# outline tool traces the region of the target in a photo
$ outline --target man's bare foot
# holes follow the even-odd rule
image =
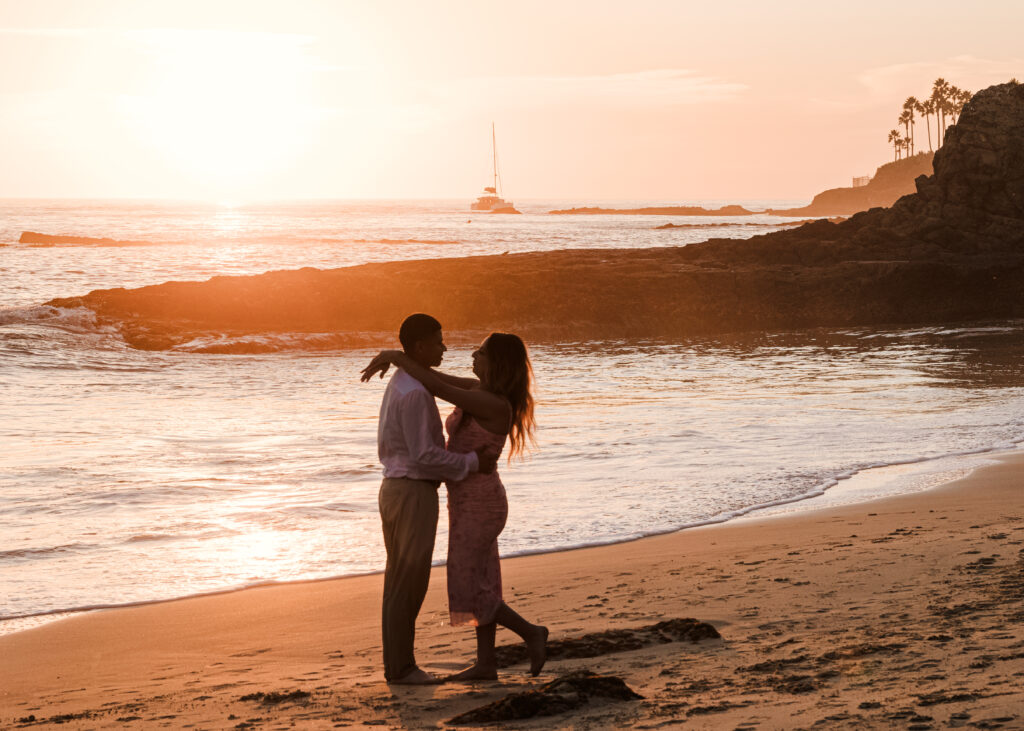
[[[482,666],[478,663],[458,673],[445,678],[445,682],[459,682],[490,681],[497,680],[497,672],[496,667],[490,667]]]
[[[417,668],[399,679],[387,681],[392,685],[435,685],[443,683],[445,681],[426,672],[419,668]]]
[[[526,642],[529,657],[531,662],[530,667],[530,672],[532,676],[536,677],[541,671],[546,662],[547,656],[546,644],[549,633],[548,627],[538,626],[538,631]]]

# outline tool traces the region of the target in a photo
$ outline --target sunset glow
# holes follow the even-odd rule
[[[188,175],[211,178],[228,190],[254,175],[267,175],[294,161],[299,150],[308,143],[313,117],[309,68],[300,39],[263,34],[184,32],[151,32],[138,35],[156,61],[150,84],[142,94],[123,98],[123,108],[140,140],[167,157],[168,162]]]
[[[942,76],[971,91],[1024,74],[1016,28],[1024,24],[1024,6],[1008,1],[984,3],[966,17],[951,3],[861,3],[854,9],[791,2],[778,6],[743,1],[721,4],[643,2],[629,8],[585,3],[520,3],[513,14],[497,6],[470,2],[370,4],[310,0],[282,7],[238,2],[155,4],[57,1],[38,4],[0,3],[0,133],[6,148],[0,197],[170,197],[213,201],[302,198],[464,198],[477,194],[490,169],[490,123],[497,124],[506,192],[513,198],[647,199],[804,198],[871,172],[890,157],[886,139],[895,107]]]
[[[1024,60],[1022,0],[699,1],[471,0],[0,0],[0,728],[143,728],[582,728],[839,729],[1024,728],[1020,622],[1024,615]]]

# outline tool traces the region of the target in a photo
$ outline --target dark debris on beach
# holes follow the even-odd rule
[[[619,677],[596,674],[583,668],[564,675],[534,690],[514,693],[493,702],[458,715],[445,722],[450,725],[464,725],[500,722],[555,715],[581,707],[594,699],[621,701],[642,700],[642,696],[636,693]]]
[[[591,658],[612,653],[635,650],[650,646],[686,641],[694,643],[711,639],[721,639],[719,632],[710,624],[691,618],[675,618],[651,625],[630,629],[615,629],[559,640],[549,640],[547,647],[548,660],[557,659]],[[499,667],[506,667],[528,661],[526,645],[516,644],[497,647],[497,661]]]

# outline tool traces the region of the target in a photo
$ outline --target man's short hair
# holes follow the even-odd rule
[[[416,343],[429,337],[442,329],[441,323],[433,317],[422,313],[417,313],[409,316],[403,321],[399,331],[399,339],[403,349],[410,354]]]

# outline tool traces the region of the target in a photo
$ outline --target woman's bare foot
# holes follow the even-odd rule
[[[497,672],[496,667],[492,667],[483,666],[478,663],[458,673],[445,678],[445,682],[459,682],[490,681],[497,680]]]
[[[389,684],[396,685],[433,685],[440,684],[444,681],[419,668],[417,668],[399,679],[388,681]]]
[[[538,631],[526,642],[530,663],[530,672],[532,676],[536,677],[541,671],[546,662],[547,656],[546,644],[549,633],[548,627],[538,626]]]

